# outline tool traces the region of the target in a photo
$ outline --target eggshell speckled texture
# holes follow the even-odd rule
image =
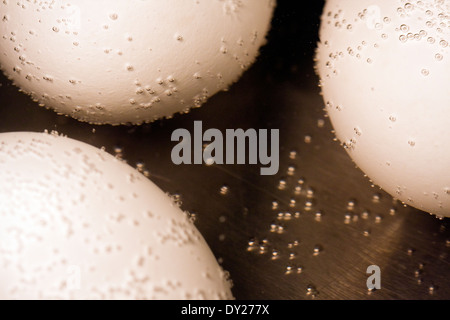
[[[3,70],[22,90],[28,93],[43,106],[49,107],[61,114],[69,115],[79,120],[99,124],[117,124],[150,122],[161,117],[169,117],[178,112],[182,113],[205,102],[207,98],[221,90],[227,89],[255,61],[261,46],[265,43],[275,5],[275,0],[111,0],[17,1],[5,0],[0,3],[0,63]]]
[[[21,132],[0,134],[0,299],[233,299],[227,273],[222,270],[203,238],[188,218],[172,200],[149,180],[128,165],[103,151],[83,143],[57,135]]]
[[[328,0],[323,11],[316,65],[326,106],[337,136],[355,162],[375,184],[406,204],[439,216],[450,216],[450,55],[448,43],[450,39],[450,2],[441,0],[414,1]]]

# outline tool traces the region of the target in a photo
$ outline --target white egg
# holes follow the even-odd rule
[[[112,0],[18,1],[5,0],[0,3],[0,63],[3,70],[22,90],[28,93],[43,106],[49,107],[61,114],[69,115],[79,120],[99,124],[116,124],[149,122],[162,117],[168,117],[177,112],[183,113],[194,107],[199,107],[209,97],[221,90],[227,89],[255,61],[261,46],[265,44],[276,0]]]
[[[0,299],[232,299],[227,273],[222,270],[202,236],[188,218],[172,200],[155,185],[136,170],[107,153],[81,142],[56,135],[20,132],[0,134]]]
[[[337,136],[355,162],[375,184],[406,204],[439,216],[450,216],[450,53],[448,43],[450,39],[450,2],[441,0],[404,1],[340,0],[327,0],[322,17],[316,66],[326,106]]]

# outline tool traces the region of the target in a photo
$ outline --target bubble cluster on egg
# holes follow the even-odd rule
[[[228,275],[220,266],[203,238],[187,216],[172,199],[136,170],[104,151],[66,137],[41,133],[20,132],[0,134],[0,299],[232,299]]]
[[[441,0],[401,0],[377,2],[366,0],[327,0],[322,16],[316,66],[326,107],[337,137],[355,162],[373,182],[406,204],[439,216],[450,216],[450,177],[449,173],[450,153],[450,97],[449,93],[450,73],[450,52],[448,44],[450,40],[450,2]]]
[[[275,5],[275,0],[136,0],[128,1],[112,0],[23,1],[3,0],[0,4],[0,62],[2,70],[19,87],[41,105],[83,121],[98,124],[138,124],[179,113],[188,112],[191,108],[200,106],[211,96],[221,90],[226,90],[255,61],[261,46],[265,43]]]

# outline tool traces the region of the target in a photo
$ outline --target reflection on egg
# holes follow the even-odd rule
[[[207,98],[221,90],[227,89],[255,61],[270,26],[275,0],[113,0],[19,1],[0,1],[0,63],[3,70],[22,90],[28,93],[43,106],[51,107],[60,114],[69,115],[79,120],[99,124],[116,124],[149,122],[162,117],[168,117],[177,112],[188,112],[190,108],[200,106]]]
[[[203,238],[188,218],[172,200],[155,185],[134,169],[105,152],[83,143],[60,136],[38,133],[5,133],[0,136],[0,299],[231,299],[230,283]]]
[[[357,165],[378,185],[394,197],[409,205],[439,216],[450,216],[450,87],[450,53],[448,43],[450,39],[450,1],[436,0],[409,1],[327,0],[322,17],[316,67],[319,76],[326,107],[338,138]]]

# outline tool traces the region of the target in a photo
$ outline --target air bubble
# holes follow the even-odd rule
[[[415,8],[414,7],[411,3],[406,3],[404,7],[406,9],[404,10],[411,11]]]
[[[307,295],[313,296],[313,297],[318,294],[317,290],[316,289],[313,285],[308,285],[306,291]]]
[[[321,211],[317,211],[319,212],[316,212],[315,216],[315,220],[318,222],[321,222],[322,221],[322,217],[323,215]]]
[[[274,210],[278,209],[279,205],[277,201],[273,201],[272,204],[272,209]]]
[[[221,187],[220,190],[220,194],[223,195],[227,195],[229,192],[229,187],[225,185]]]
[[[364,211],[363,212],[361,216],[363,220],[364,218],[365,220],[368,219],[370,213],[368,213],[370,212],[366,210]]]
[[[261,255],[266,253],[267,252],[267,248],[266,244],[261,244],[259,247],[259,254],[261,254]]]
[[[306,196],[308,199],[312,199],[314,196],[314,189],[310,188],[309,187],[306,193]]]
[[[436,289],[434,285],[430,285],[428,289],[429,290],[429,294],[432,295],[434,294]]]
[[[294,175],[296,170],[295,166],[289,166],[287,172],[287,173],[289,176],[293,176]]]
[[[305,202],[304,209],[306,211],[310,211],[312,208],[314,204],[312,200],[308,200]]]
[[[278,185],[278,189],[280,190],[284,190],[286,188],[286,184],[287,184],[285,180],[280,180]]]
[[[136,167],[137,171],[140,171],[138,172],[142,173],[145,167],[145,164],[141,161],[140,161],[136,163]]]
[[[298,247],[300,243],[300,241],[299,240],[295,240],[295,241],[288,243],[287,247],[290,249],[295,248],[293,247]]]
[[[403,32],[405,32],[409,31],[409,27],[407,25],[403,24],[400,26],[400,30]]]
[[[283,234],[285,230],[284,226],[280,225],[278,225],[276,229],[276,233],[281,234]]]
[[[320,245],[316,245],[313,250],[313,255],[316,256],[320,254],[323,251],[323,247]]]
[[[280,254],[278,250],[274,249],[272,252],[272,260],[275,260],[279,258]]]
[[[348,201],[347,205],[347,209],[349,210],[353,210],[355,208],[356,202],[356,201],[352,199]]]
[[[294,268],[293,266],[289,265],[286,267],[286,269],[285,273],[287,274],[291,274],[293,272]]]
[[[306,135],[304,138],[304,142],[308,144],[310,144],[312,141],[312,137],[310,135]]]

